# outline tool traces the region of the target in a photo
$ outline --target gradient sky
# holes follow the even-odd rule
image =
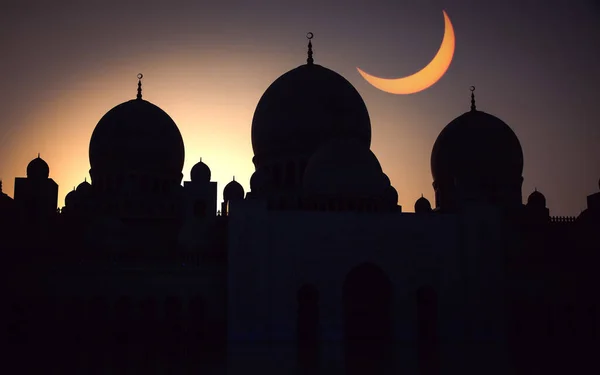
[[[373,133],[372,148],[399,194],[399,203],[410,212],[421,192],[433,202],[429,157],[435,138],[447,123],[469,109],[469,86],[476,85],[477,108],[506,120],[520,138],[525,158],[523,199],[536,187],[545,194],[552,215],[578,215],[586,206],[586,196],[597,191],[600,174],[600,125],[597,94],[600,83],[600,3],[596,0],[551,1],[517,0],[490,1],[480,0],[341,1],[223,0],[212,3],[201,1],[23,1],[4,4],[0,17],[0,172],[5,192],[12,196],[14,177],[24,176],[27,163],[39,153],[49,163],[51,176],[59,185],[59,206],[71,188],[89,177],[88,143],[96,123],[112,107],[135,97],[138,72],[144,73],[144,98],[161,107],[176,121],[185,140],[186,156],[183,180],[189,180],[189,170],[201,157],[210,167],[220,190],[234,176],[248,190],[253,169],[250,130],[254,109],[263,92],[280,75],[306,62],[306,31],[314,32],[314,61],[340,73],[354,85],[365,100],[371,116]],[[456,49],[453,62],[445,76],[431,88],[413,95],[390,95],[371,87],[356,71],[357,65],[369,73],[388,78],[410,75],[425,66],[436,53],[443,36],[443,8],[448,13],[456,32]]]

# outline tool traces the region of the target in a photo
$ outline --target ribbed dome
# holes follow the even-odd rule
[[[223,197],[225,201],[240,200],[244,199],[245,193],[243,188],[242,185],[237,182],[238,181],[233,180],[226,185],[223,191]]]
[[[326,144],[313,155],[307,166],[304,177],[304,190],[309,195],[329,196],[355,198],[382,198],[389,186],[389,179],[384,174],[376,157],[364,143],[354,139],[339,139]]]
[[[536,189],[536,190],[529,195],[527,202],[527,206],[539,208],[545,208],[546,206],[546,199],[544,195]]]
[[[27,169],[27,178],[34,179],[47,179],[49,176],[49,167],[47,163],[38,155],[38,157],[34,159],[28,164]]]
[[[190,174],[192,182],[196,182],[205,183],[210,182],[211,176],[211,170],[206,164],[200,161],[194,165],[191,170]]]
[[[311,154],[324,143],[335,138],[356,138],[366,146],[370,147],[371,129],[369,114],[363,100],[358,92],[344,77],[333,71],[319,65],[306,64],[294,69],[284,74],[272,83],[262,96],[255,110],[252,125],[252,144],[256,161],[266,157],[284,154]]]
[[[431,170],[434,181],[476,181],[484,183],[495,183],[507,178],[520,178],[523,171],[523,154],[519,140],[511,128],[499,118],[481,111],[473,110],[462,115],[452,121],[442,130],[433,147],[431,158]]]
[[[422,196],[421,196],[415,203],[414,207],[415,213],[424,213],[431,212],[432,210],[431,204],[428,199]]]
[[[135,99],[118,105],[105,114],[98,123],[91,137],[89,154],[92,176],[102,174],[126,173],[139,172],[152,176],[180,178],[184,160],[184,146],[181,134],[171,117],[156,105],[141,99]]]

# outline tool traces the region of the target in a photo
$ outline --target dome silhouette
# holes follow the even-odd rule
[[[65,197],[64,199],[65,205],[66,207],[70,207],[74,205],[76,198],[77,200],[77,194],[76,189],[74,189],[68,193]]]
[[[317,151],[310,159],[304,175],[304,188],[307,194],[312,195],[359,198],[382,198],[389,185],[389,179],[384,174],[376,157],[364,143],[355,139],[339,139],[326,144]]]
[[[431,212],[432,208],[431,204],[428,199],[422,196],[420,198],[416,200],[414,207],[415,213],[422,213]]]
[[[90,183],[86,181],[84,181],[78,185],[76,189],[77,193],[82,194],[87,194],[91,189],[92,188]]]
[[[211,176],[211,170],[204,162],[200,161],[194,165],[191,170],[190,175],[192,182],[201,182],[203,183],[210,182]]]
[[[282,75],[270,85],[261,98],[257,106],[253,117],[251,134],[253,151],[256,159],[288,153],[311,154],[324,143],[336,138],[356,138],[369,148],[371,140],[371,127],[369,115],[363,99],[350,82],[336,72],[319,65],[307,64],[298,67]]]
[[[181,179],[181,173],[184,162],[184,144],[180,131],[169,115],[152,103],[141,99],[134,99],[116,106],[106,113],[100,120],[94,130],[90,141],[89,156],[92,176],[100,174],[129,173],[141,173],[147,175]]]
[[[251,191],[256,192],[262,191],[270,185],[271,181],[270,174],[263,168],[258,168],[252,175],[250,181],[250,187]]]
[[[240,200],[244,199],[245,193],[243,188],[240,183],[234,180],[230,182],[224,187],[223,194],[224,201]]]
[[[38,155],[38,157],[34,159],[28,164],[26,172],[27,178],[34,179],[47,179],[49,176],[49,167],[47,163]]]
[[[435,142],[431,156],[431,170],[434,181],[438,182],[443,181],[452,183],[456,180],[463,182],[469,182],[476,181],[480,183],[493,184],[509,179],[521,178],[523,170],[523,152],[517,136],[507,124],[498,118],[482,111],[474,110],[463,114],[452,121],[442,130]]]
[[[529,206],[539,208],[545,208],[546,206],[546,199],[544,195],[536,189],[536,190],[529,195],[527,202],[527,206]]]
[[[386,203],[388,203],[393,206],[397,206],[399,197],[397,191],[393,186],[389,185],[386,189],[384,193],[384,199]]]

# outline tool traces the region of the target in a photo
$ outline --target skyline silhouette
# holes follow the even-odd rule
[[[354,86],[339,73],[315,62],[309,40],[304,63],[287,70],[270,84],[256,106],[250,130],[254,169],[248,193],[234,177],[222,190],[221,199],[209,165],[199,160],[190,171],[190,181],[183,178],[185,147],[180,129],[167,112],[146,99],[140,73],[135,98],[113,106],[99,120],[89,140],[90,183],[85,180],[65,197],[65,206],[57,209],[58,187],[47,162],[39,155],[28,163],[25,177],[16,177],[14,199],[0,194],[0,240],[8,290],[4,338],[10,360],[4,366],[27,372],[50,368],[63,373],[129,372],[238,374],[248,372],[358,375],[463,373],[492,375],[579,372],[597,367],[594,354],[600,345],[596,269],[599,254],[600,190],[586,197],[588,207],[577,217],[552,217],[545,195],[535,189],[523,204],[523,173],[526,160],[519,137],[505,121],[480,109],[472,86],[470,110],[454,115],[436,138],[430,157],[435,198],[432,203],[422,195],[414,204],[415,213],[405,211],[398,201],[398,193],[372,149],[373,127],[366,103]],[[42,361],[26,361],[32,355],[42,357]]]
[[[531,192],[536,188],[545,193],[554,216],[577,216],[586,206],[585,197],[595,191],[600,161],[596,149],[600,130],[593,116],[595,88],[600,82],[595,66],[598,62],[598,8],[593,1],[570,4],[558,2],[541,8],[532,3],[429,2],[393,2],[372,6],[364,4],[310,4],[287,5],[264,1],[250,7],[234,1],[208,7],[184,1],[175,6],[145,1],[143,7],[136,2],[69,7],[60,2],[33,6],[11,5],[3,15],[2,34],[7,36],[6,56],[1,63],[4,86],[0,102],[0,173],[5,193],[13,195],[13,178],[24,175],[23,167],[39,153],[51,165],[54,178],[59,184],[59,206],[70,189],[88,178],[88,142],[92,130],[107,108],[134,97],[133,75],[144,72],[145,98],[164,109],[180,128],[187,148],[183,172],[185,180],[200,157],[211,166],[214,178],[222,186],[234,176],[248,192],[252,169],[249,136],[252,113],[264,89],[284,70],[303,61],[303,34],[308,30],[315,32],[315,61],[342,73],[357,89],[366,101],[373,126],[373,149],[398,192],[400,205],[409,208],[421,194],[434,201],[429,156],[435,139],[450,118],[469,108],[468,86],[476,85],[478,107],[507,121],[522,142],[525,155],[523,192]],[[424,92],[403,97],[383,93],[368,85],[356,71],[357,66],[384,77],[408,76],[425,65],[436,52],[444,31],[440,11],[447,10],[455,25],[457,42],[454,60],[442,79]],[[359,22],[367,22],[360,32],[351,26]],[[378,22],[366,21],[365,13]]]

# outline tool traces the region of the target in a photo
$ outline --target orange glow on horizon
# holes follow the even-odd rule
[[[393,94],[413,94],[424,90],[432,86],[440,79],[441,79],[448,69],[452,61],[455,48],[455,36],[452,24],[446,12],[443,11],[445,22],[445,27],[444,36],[440,48],[429,64],[419,71],[409,76],[395,79],[386,79],[371,75],[357,67],[358,71],[364,79],[376,88],[385,92]]]
[[[202,158],[212,171],[212,181],[218,181],[218,202],[222,202],[222,189],[234,177],[248,193],[250,178],[255,169],[252,163],[253,154],[250,135],[252,119],[256,105],[266,89],[277,77],[301,64],[295,56],[273,63],[270,56],[257,56],[256,64],[250,60],[241,65],[237,56],[220,56],[219,62],[207,61],[207,57],[182,53],[162,60],[143,59],[139,56],[127,60],[114,67],[106,66],[96,70],[87,66],[85,79],[79,73],[64,81],[64,89],[18,121],[20,131],[5,135],[0,153],[0,176],[3,180],[3,191],[13,197],[15,177],[24,177],[27,164],[39,154],[50,165],[50,177],[60,185],[58,207],[64,207],[64,196],[85,179],[90,182],[88,150],[90,138],[94,128],[102,116],[116,105],[135,98],[137,87],[137,73],[143,72],[143,98],[158,106],[171,116],[181,131],[185,146],[185,161],[182,181],[189,181],[190,168]],[[415,153],[422,153],[426,164],[431,147],[427,138],[414,134],[409,146],[400,141],[390,145],[384,130],[378,127],[383,122],[391,122],[386,113],[370,109],[373,129],[373,150],[399,194],[399,202],[407,212],[412,212],[415,200],[423,193],[432,200],[430,171],[419,164],[399,162],[394,152],[396,147],[414,148]],[[90,69],[98,73],[89,75]]]

